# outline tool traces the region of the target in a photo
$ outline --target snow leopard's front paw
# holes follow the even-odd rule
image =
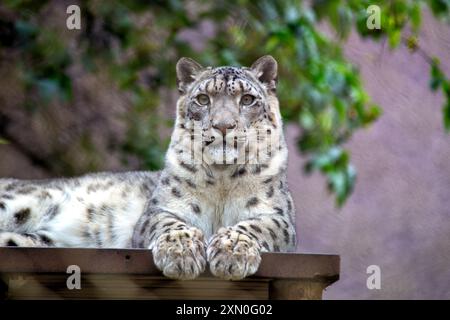
[[[242,279],[256,272],[261,262],[260,247],[258,243],[246,235],[233,230],[229,228],[221,228],[216,235],[213,236],[210,241],[207,250],[207,256],[212,274],[218,277],[228,280],[237,280]]]
[[[186,280],[195,278],[204,271],[206,264],[204,239],[201,231],[196,228],[191,228],[182,230],[172,230],[161,235],[157,240],[152,250],[155,264],[163,273],[167,277],[175,279]]]

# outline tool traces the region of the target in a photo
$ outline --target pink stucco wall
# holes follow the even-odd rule
[[[387,45],[363,40],[352,34],[346,46],[346,56],[359,67],[366,87],[373,100],[383,108],[384,114],[373,126],[356,134],[348,144],[358,175],[355,192],[341,211],[335,208],[333,198],[327,195],[323,178],[318,174],[307,177],[303,176],[300,167],[301,160],[293,144],[297,129],[291,126],[287,129],[290,142],[289,184],[295,196],[299,239],[298,251],[306,252],[340,253],[342,272],[340,281],[328,289],[324,298],[334,299],[349,298],[415,298],[450,298],[450,134],[445,134],[443,129],[441,107],[444,100],[441,94],[434,94],[428,89],[429,67],[422,57],[417,54],[410,54],[406,48],[391,53]],[[420,45],[430,54],[440,58],[446,73],[450,75],[450,27],[428,18],[424,22]],[[369,290],[366,286],[366,268],[373,264],[381,266],[381,290]]]

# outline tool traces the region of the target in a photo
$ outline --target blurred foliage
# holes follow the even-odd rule
[[[440,88],[441,88],[444,96],[446,100],[442,109],[443,113],[444,125],[447,131],[450,131],[450,79],[446,77],[442,71],[439,67],[439,59],[433,58],[431,64],[431,77],[430,86],[434,92]]]
[[[130,95],[133,106],[132,112],[127,115],[128,135],[123,147],[123,153],[137,155],[148,169],[161,168],[168,141],[160,139],[161,118],[156,111],[161,99],[161,88],[173,88],[175,84],[175,63],[180,56],[192,56],[204,65],[249,65],[258,57],[269,53],[279,61],[279,82],[278,89],[282,114],[286,121],[297,123],[301,129],[298,146],[307,159],[306,172],[317,170],[326,175],[329,190],[335,193],[338,205],[342,205],[351,193],[355,182],[356,172],[350,162],[349,153],[342,146],[356,130],[372,123],[381,113],[380,108],[371,102],[362,85],[358,70],[346,60],[342,53],[342,48],[351,30],[356,30],[361,36],[376,39],[386,39],[393,50],[403,43],[413,51],[420,50],[418,36],[424,6],[428,6],[436,17],[449,21],[450,5],[449,0],[423,1],[376,1],[381,10],[381,29],[369,30],[366,25],[368,16],[367,8],[373,1],[315,0],[308,5],[300,1],[241,0],[231,1],[144,1],[138,0],[78,1],[82,15],[82,29],[77,36],[77,55],[73,54],[56,28],[43,25],[39,15],[49,1],[6,0],[4,7],[15,16],[13,21],[0,17],[1,43],[0,50],[18,49],[20,53],[17,63],[24,75],[24,85],[30,95],[25,107],[31,109],[37,105],[35,100],[59,99],[62,104],[75,98],[72,94],[72,80],[68,71],[71,64],[80,59],[87,72],[94,72],[101,66],[108,66],[108,71],[121,90]],[[449,80],[441,70],[437,58],[427,57],[430,63],[431,73],[431,89],[436,90],[441,88],[446,98],[444,109],[444,126],[450,130],[450,107]],[[180,35],[185,29],[201,33],[205,22],[209,22],[215,34],[202,36],[203,48],[198,50]],[[335,32],[337,36],[327,36],[318,25],[325,20]]]

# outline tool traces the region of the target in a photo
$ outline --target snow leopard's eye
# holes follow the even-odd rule
[[[204,106],[209,104],[210,100],[208,96],[209,95],[203,94],[199,94],[196,98],[197,102],[201,105]]]
[[[245,106],[249,106],[254,102],[255,98],[255,97],[249,94],[245,94],[247,95],[242,96],[241,100],[241,104]]]

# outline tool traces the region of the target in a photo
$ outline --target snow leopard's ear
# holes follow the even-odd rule
[[[181,93],[185,92],[188,85],[194,81],[197,74],[198,74],[204,69],[201,65],[192,59],[183,57],[176,63],[177,82],[178,88]]]
[[[250,68],[255,75],[261,82],[265,84],[270,91],[275,91],[277,82],[277,70],[278,68],[276,60],[270,55],[265,55],[254,62]]]

